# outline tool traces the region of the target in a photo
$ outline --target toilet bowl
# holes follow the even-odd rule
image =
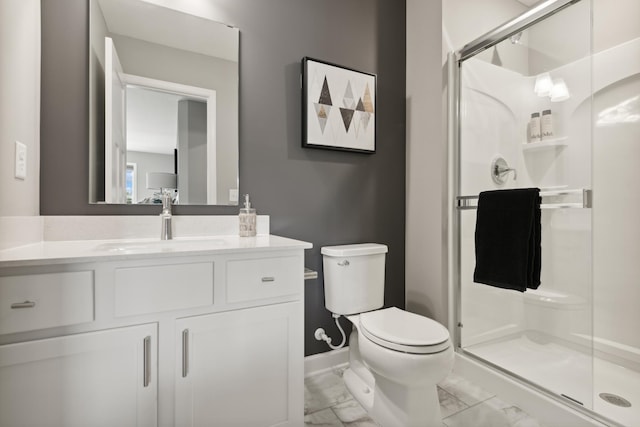
[[[445,378],[453,367],[454,354],[448,331],[444,326],[429,318],[393,307],[383,308],[384,270],[386,246],[377,244],[357,244],[322,248],[325,283],[325,306],[336,315],[345,315],[354,327],[350,336],[349,355],[350,364],[343,377],[347,388],[374,420],[383,427],[429,427],[442,425],[441,415],[437,392],[437,383]]]
[[[446,328],[430,319],[392,307],[347,317],[355,325],[350,340],[350,366],[344,374],[345,384],[349,390],[376,422],[384,426],[440,426],[442,421],[437,394],[437,383],[443,380],[452,369],[454,354]]]

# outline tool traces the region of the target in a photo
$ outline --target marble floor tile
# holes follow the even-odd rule
[[[338,418],[334,412],[329,408],[328,408],[306,415],[304,419],[305,423],[305,426],[326,427],[344,427],[344,425]]]
[[[536,420],[520,409],[503,401],[460,376],[452,374],[438,385],[438,392],[444,427],[545,427]],[[342,379],[343,370],[336,370],[305,379],[305,426],[336,427],[379,427],[347,390]]]
[[[479,387],[462,377],[452,372],[446,379],[437,385],[444,390],[469,406],[472,406],[488,399],[495,395]]]
[[[377,427],[378,425],[369,417],[367,413],[358,402],[353,399],[331,407],[334,412],[346,427]]]
[[[461,411],[467,409],[469,406],[459,399],[453,395],[439,387],[438,388],[438,397],[440,405],[441,413],[442,418],[445,418],[456,413]]]
[[[352,399],[352,397],[345,387],[342,377],[343,370],[336,370],[305,379],[305,414],[310,414],[319,410],[328,408],[346,401]]]
[[[471,426],[480,427],[544,427],[543,425],[520,409],[503,401],[496,397],[493,397],[485,401],[448,417],[443,420],[444,424],[448,427],[467,427]]]
[[[342,424],[346,427],[381,427],[371,419],[366,419],[364,420],[357,420],[353,422],[348,423],[344,423]]]

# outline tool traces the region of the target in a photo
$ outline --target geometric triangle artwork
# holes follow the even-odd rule
[[[365,132],[367,128],[371,117],[371,113],[366,112],[362,112],[361,115],[361,121],[365,130]]]
[[[355,110],[353,119],[352,123],[353,123],[354,130],[356,139],[360,138],[359,137],[360,124],[361,120],[361,116],[368,113]]]
[[[369,113],[374,113],[373,103],[371,97],[369,87],[367,82],[363,99],[364,108],[364,112],[365,111]]]
[[[352,109],[340,108],[340,110],[345,128],[347,132],[349,131],[349,127],[351,123],[355,110]]]
[[[329,105],[325,105],[317,103],[313,103],[316,111],[316,115],[321,129],[321,133],[324,134],[324,129],[325,129],[329,114],[332,107]]]
[[[355,109],[358,111],[360,111],[364,112],[365,110],[364,105],[361,97],[360,99],[359,97],[357,105]]]
[[[344,107],[350,109],[354,109],[355,103],[353,94],[350,81],[349,81],[345,91],[345,93],[343,97],[343,103]]]
[[[325,75],[320,95],[318,102],[318,103],[328,105],[332,105],[332,101],[330,92],[326,77]]]

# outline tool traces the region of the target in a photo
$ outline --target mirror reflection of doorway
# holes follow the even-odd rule
[[[175,203],[190,204],[213,204],[216,199],[216,138],[215,133],[216,91],[128,74],[122,70],[115,46],[110,38],[105,37],[107,57],[105,96],[105,198],[108,203],[149,204],[160,203],[159,188],[147,188],[146,177],[148,173],[171,173],[177,176]],[[137,165],[135,171],[126,167],[130,162]],[[135,183],[136,191],[128,191]]]
[[[146,173],[164,172],[178,174],[178,192],[177,203],[207,204],[207,104],[198,98],[134,85],[127,85],[126,117],[127,161],[137,163],[136,179],[138,191],[133,203],[153,203],[161,198],[155,197],[158,189],[145,188]]]

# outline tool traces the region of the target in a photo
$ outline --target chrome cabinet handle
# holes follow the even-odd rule
[[[26,300],[28,301],[26,301],[19,303],[15,303],[11,304],[11,309],[16,309],[31,308],[35,307],[36,303],[36,302]]]
[[[143,341],[143,386],[148,387],[151,381],[151,336],[146,336]]]
[[[182,378],[186,378],[188,374],[188,367],[189,345],[189,331],[190,330],[186,329],[182,331]]]
[[[270,282],[274,282],[275,281],[275,277],[262,277],[261,281],[264,283]]]

